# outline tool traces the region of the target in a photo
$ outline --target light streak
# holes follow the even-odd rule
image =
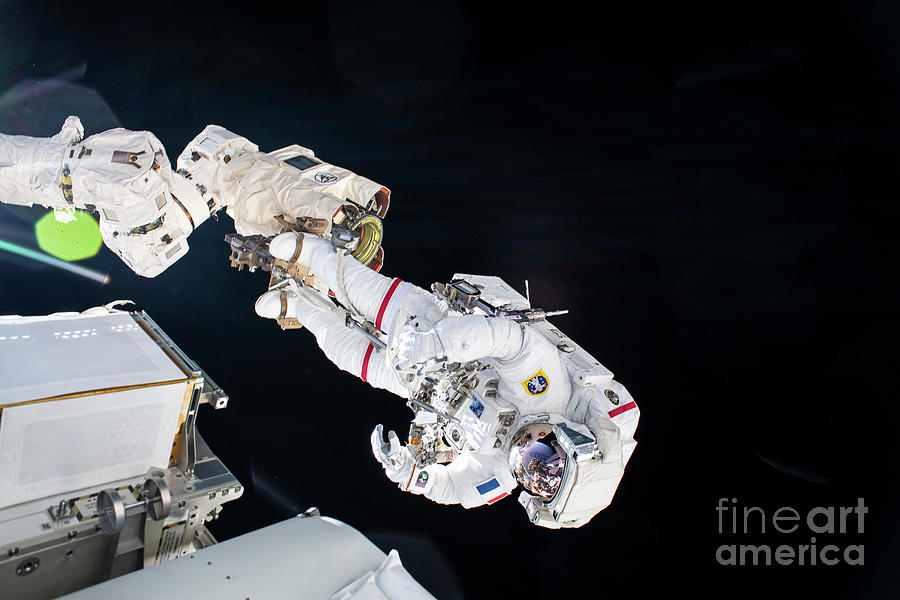
[[[59,268],[105,285],[110,282],[110,275],[78,265],[70,263],[43,253],[0,239],[0,250],[4,250],[45,264]]]

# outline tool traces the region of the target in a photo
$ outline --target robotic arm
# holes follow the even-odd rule
[[[38,204],[63,212],[78,209],[99,212],[102,239],[137,275],[155,277],[188,252],[187,238],[193,230],[223,207],[235,221],[235,228],[241,234],[270,236],[295,226],[299,220],[314,224],[317,235],[329,235],[332,225],[364,216],[377,220],[384,216],[389,206],[389,191],[378,184],[316,158],[311,150],[296,145],[267,154],[258,151],[257,145],[219,126],[210,125],[188,145],[179,157],[173,173],[163,145],[151,132],[114,129],[82,139],[83,129],[78,117],[68,117],[60,133],[50,138],[0,135],[0,201],[27,206]],[[373,229],[379,236],[370,242],[372,258],[380,249],[380,228]]]

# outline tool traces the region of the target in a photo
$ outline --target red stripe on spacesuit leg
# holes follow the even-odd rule
[[[390,302],[390,300],[400,283],[402,283],[402,279],[395,278],[391,284],[381,303],[377,316],[375,325],[378,329],[382,329],[382,319],[387,308]]]
[[[510,493],[506,492],[505,492],[487,501],[487,504],[492,504],[510,495]]]
[[[636,406],[636,402],[632,401],[608,412],[609,417],[614,417],[622,413],[637,407]]]
[[[367,375],[369,362],[374,349],[374,345],[370,342],[364,356],[361,372],[361,380],[368,383]]]

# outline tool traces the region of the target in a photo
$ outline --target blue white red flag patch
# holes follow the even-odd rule
[[[477,396],[475,396],[469,408],[472,413],[477,417],[475,418],[481,419],[485,409],[485,406]]]
[[[549,379],[542,369],[540,369],[533,375],[527,379],[521,382],[521,384],[529,395],[534,396],[540,395],[546,392],[549,388],[550,383]]]
[[[510,495],[509,492],[505,492],[500,489],[500,484],[496,478],[492,478],[475,486],[476,489],[485,500],[487,504],[492,504]]]

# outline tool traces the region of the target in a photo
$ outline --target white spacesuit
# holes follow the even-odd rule
[[[30,206],[34,203],[56,209],[58,219],[66,220],[66,212],[75,209],[98,210],[103,241],[137,274],[153,278],[188,252],[187,238],[193,230],[223,207],[234,220],[238,234],[271,236],[285,229],[285,219],[308,218],[321,220],[321,232],[327,236],[344,207],[355,207],[383,218],[389,205],[389,189],[347,170],[321,161],[307,148],[294,145],[266,154],[250,141],[216,125],[209,125],[191,141],[177,159],[177,170],[173,172],[162,144],[151,132],[113,129],[82,139],[84,129],[78,117],[69,117],[58,134],[48,139],[0,134],[0,202]]]
[[[403,489],[443,504],[458,503],[467,508],[493,503],[510,494],[521,483],[526,490],[519,498],[535,524],[552,528],[581,526],[610,503],[636,443],[633,438],[640,412],[627,390],[609,376],[590,379],[534,326],[499,317],[454,314],[446,302],[419,287],[374,273],[318,237],[290,232],[279,235],[270,244],[270,253],[284,260],[296,259],[335,292],[340,303],[372,323],[385,349],[357,329],[347,327],[346,313],[310,288],[294,286],[268,292],[255,303],[258,315],[269,318],[295,317],[313,333],[325,354],[339,367],[375,386],[409,399],[425,374],[439,372],[439,366],[478,360],[484,370],[478,373],[479,383],[453,422],[466,442],[449,463],[420,466],[414,459],[417,439],[403,447],[393,431],[385,444],[380,424],[372,434],[372,450],[390,478]],[[545,442],[550,431],[566,436],[552,425],[563,426],[573,440]],[[593,453],[573,450],[580,441],[596,442]],[[431,412],[419,411],[416,422],[427,426]],[[565,488],[565,498],[554,498]],[[571,448],[569,457],[561,444]]]

